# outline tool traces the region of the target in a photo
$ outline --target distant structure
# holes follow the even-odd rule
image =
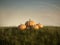
[[[29,19],[29,21],[26,21],[25,24],[21,24],[17,27],[21,30],[29,29],[33,29],[37,30],[44,27],[43,26],[43,25],[39,23],[37,25],[36,22],[32,21],[34,20]]]

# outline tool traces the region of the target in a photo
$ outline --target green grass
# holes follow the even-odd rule
[[[0,41],[1,39],[0,44],[2,40],[3,41],[3,45],[60,45],[60,27],[49,26],[45,26],[44,28],[37,30],[32,29],[30,30],[26,30],[22,31],[20,30],[16,27],[0,27]],[[1,45],[2,45],[2,44],[1,43]]]

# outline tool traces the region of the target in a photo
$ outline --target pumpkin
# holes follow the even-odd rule
[[[25,25],[28,26],[34,26],[36,23],[34,21],[30,20],[26,22]]]
[[[43,26],[44,25],[40,24],[40,27],[43,28]]]
[[[25,30],[26,29],[26,25],[22,24],[20,25],[19,26],[20,31],[21,30]]]
[[[38,28],[43,28],[43,25],[39,23],[40,24],[36,24],[40,27]]]
[[[34,25],[33,28],[33,29],[38,30],[39,28],[39,26],[38,25]]]

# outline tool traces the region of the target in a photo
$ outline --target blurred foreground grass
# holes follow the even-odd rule
[[[44,28],[37,30],[32,29],[30,30],[26,30],[22,31],[20,30],[16,27],[0,27],[0,45],[60,45],[60,27],[46,26]]]

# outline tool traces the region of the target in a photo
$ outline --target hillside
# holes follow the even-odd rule
[[[44,28],[37,30],[31,29],[22,31],[20,30],[16,27],[0,27],[0,44],[3,45],[60,45],[60,27],[49,26],[45,26]]]

